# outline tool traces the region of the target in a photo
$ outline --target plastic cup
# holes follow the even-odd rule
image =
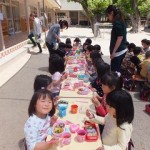
[[[69,132],[65,132],[64,134],[63,132],[61,144],[62,146],[65,145],[69,145],[71,142],[71,134]]]
[[[76,104],[72,105],[71,106],[71,112],[72,114],[76,114],[78,110],[78,105],[74,105]]]
[[[66,111],[67,107],[60,106],[58,107],[59,111],[59,116],[62,117],[66,116]]]
[[[78,142],[84,142],[85,141],[86,131],[84,130],[78,130],[77,133],[77,138]]]

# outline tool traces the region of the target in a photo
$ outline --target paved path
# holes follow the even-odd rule
[[[33,85],[34,77],[39,74],[48,74],[47,68],[48,66],[48,51],[44,50],[43,54],[33,55],[31,57],[20,71],[14,76],[5,84],[0,88],[0,150],[19,150],[18,142],[23,136],[23,127],[25,122],[27,118],[27,111],[30,99],[33,93]],[[149,128],[150,120],[150,116],[144,112],[144,107],[147,102],[140,101],[138,97],[138,93],[134,92],[135,93],[131,93],[133,97],[135,109],[135,114],[134,125],[133,140],[135,144],[135,150],[150,150],[150,144],[149,140],[150,134],[150,126]],[[72,37],[74,39],[78,34],[81,38],[83,42],[86,37],[93,37],[91,30],[84,28],[72,28],[69,30],[67,30],[61,34],[63,38],[62,39],[63,42],[67,36],[67,35]],[[104,55],[105,53],[104,59],[108,62],[109,59],[108,54],[109,38],[109,34],[110,30],[106,30],[104,34],[104,38],[98,38],[92,41],[96,43],[100,41]],[[134,39],[134,41],[140,44],[141,39],[150,37],[148,32],[146,36],[142,33],[138,35],[130,35],[130,39]]]

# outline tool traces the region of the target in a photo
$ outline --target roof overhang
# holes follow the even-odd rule
[[[60,9],[61,8],[61,4],[59,0],[46,0],[51,6],[53,8]]]

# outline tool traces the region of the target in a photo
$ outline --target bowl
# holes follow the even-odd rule
[[[61,122],[57,123],[54,124],[52,132],[53,134],[54,135],[58,137],[61,137],[65,130],[65,123]]]

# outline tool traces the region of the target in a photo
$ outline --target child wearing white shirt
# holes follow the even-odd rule
[[[35,92],[30,102],[28,110],[29,117],[24,126],[24,130],[26,142],[27,150],[34,150],[38,149],[43,150],[47,150],[53,146],[57,146],[59,141],[56,139],[52,139],[51,141],[47,142],[45,141],[48,134],[48,131],[50,127],[51,126],[56,122],[57,118],[57,117],[54,116],[55,110],[54,102],[53,102],[51,94],[47,89],[42,89]]]
[[[54,98],[59,95],[60,90],[62,81],[66,79],[67,78],[67,74],[65,72],[64,74],[65,67],[64,63],[64,59],[59,56],[60,55],[54,54],[50,57],[49,62],[49,72],[51,73],[52,77],[52,89],[51,87],[52,97]]]
[[[134,110],[133,103],[131,95],[124,90],[115,90],[108,94],[106,101],[107,103],[106,108],[108,112],[108,113],[105,117],[101,117],[91,113],[88,109],[86,113],[86,114],[93,122],[105,125],[104,128],[102,135],[102,140],[103,146],[96,149],[99,150],[127,150],[128,144],[131,138],[133,127],[132,128],[132,123],[134,116]]]

